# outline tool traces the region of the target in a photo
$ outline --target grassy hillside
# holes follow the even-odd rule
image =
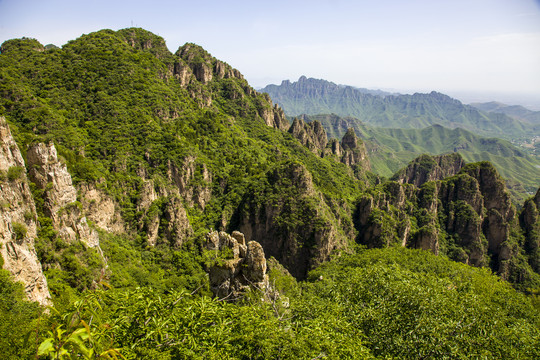
[[[341,138],[350,126],[354,128],[357,134],[364,140],[369,153],[373,171],[383,176],[389,177],[410,161],[422,153],[437,154],[459,152],[467,162],[486,161],[492,162],[511,187],[514,195],[520,202],[528,196],[535,193],[540,184],[540,159],[516,147],[507,141],[495,138],[485,138],[459,128],[449,129],[439,125],[435,125],[421,129],[401,129],[381,128],[369,126],[355,118],[349,117],[342,118],[336,115],[303,116],[305,121],[319,120],[327,131],[330,137]]]
[[[340,116],[352,116],[372,126],[391,128],[423,128],[435,124],[439,124],[449,128],[462,128],[486,136],[494,136],[510,140],[525,140],[540,134],[540,128],[520,121],[503,114],[482,112],[475,108],[464,104],[443,94],[435,92],[428,94],[398,95],[380,96],[369,94],[348,86],[342,86],[323,80],[302,77],[296,82],[283,81],[281,85],[269,85],[260,91],[268,93],[273,100],[282,106],[288,116],[327,114],[336,114]]]
[[[483,111],[493,113],[501,113],[534,125],[540,125],[540,111],[533,111],[519,105],[507,105],[502,103],[496,102],[488,102],[486,103],[474,103],[470,105],[473,106]]]

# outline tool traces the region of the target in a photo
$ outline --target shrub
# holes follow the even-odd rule
[[[13,166],[9,168],[7,172],[7,177],[9,181],[14,181],[20,178],[25,170],[24,167],[17,166]]]
[[[15,240],[21,240],[25,237],[27,233],[27,229],[26,225],[18,222],[14,222],[12,223],[13,235],[15,236]]]

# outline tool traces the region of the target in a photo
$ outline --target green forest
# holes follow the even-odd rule
[[[408,145],[417,141],[403,129],[401,137],[382,129],[378,136],[399,138],[401,142],[355,163],[347,160],[374,146],[357,127],[352,133],[355,148],[344,140],[310,147],[288,129],[291,121],[266,93],[256,92],[236,69],[217,59],[196,44],[187,43],[171,54],[162,38],[138,27],[117,31],[103,30],[81,36],[58,49],[29,38],[8,40],[0,46],[0,113],[17,145],[3,145],[3,154],[21,153],[26,166],[10,166],[0,174],[0,238],[0,351],[4,359],[540,359],[540,191],[531,174],[520,190],[510,192],[504,179],[513,169],[501,175],[493,164],[471,155],[440,158],[426,155],[414,160]],[[239,231],[263,246],[268,287],[250,286],[235,300],[213,294],[211,269],[224,269],[238,257],[234,249],[209,250],[208,243],[213,230],[229,233]],[[18,260],[11,249],[27,245],[37,256],[51,296],[47,305],[28,300],[30,284],[19,281],[7,266]],[[65,166],[73,187],[71,200],[61,206],[56,203],[57,174]],[[477,145],[502,149],[496,160],[515,155],[535,164],[526,154],[506,153],[502,142]],[[443,138],[451,131],[475,145],[478,140],[465,130],[433,129]],[[58,159],[35,160],[46,147],[57,149]],[[25,190],[32,194],[17,203],[10,202],[12,192]],[[394,151],[400,159],[385,165],[385,155]],[[449,151],[437,142],[430,151],[441,154]],[[99,240],[97,245],[88,242],[81,228]],[[28,203],[15,220],[9,217]],[[343,137],[337,128],[329,137]]]

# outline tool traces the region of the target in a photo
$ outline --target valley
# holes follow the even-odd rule
[[[439,93],[404,95],[372,93],[304,77],[259,91],[252,88],[241,72],[194,43],[184,43],[173,54],[159,35],[134,27],[115,31],[105,29],[80,36],[61,47],[49,47],[32,38],[9,39],[0,46],[0,314],[0,349],[6,359],[56,358],[151,359],[299,359],[538,358],[540,329],[540,161],[536,155],[509,142],[539,136],[537,125],[502,114],[484,112]]]

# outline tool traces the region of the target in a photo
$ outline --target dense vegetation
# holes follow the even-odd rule
[[[56,358],[113,358],[119,354],[128,359],[257,359],[340,358],[363,359],[379,358],[412,359],[427,358],[448,359],[507,358],[536,359],[540,354],[540,300],[519,293],[486,270],[469,267],[422,251],[395,248],[375,250],[360,250],[357,255],[344,256],[326,264],[311,273],[307,282],[300,283],[276,269],[271,272],[273,280],[283,295],[287,295],[289,304],[261,302],[258,293],[240,303],[232,304],[214,299],[195,291],[172,289],[164,292],[150,287],[140,287],[129,290],[96,290],[88,292],[61,312],[42,318],[37,308],[12,294],[13,285],[2,280],[4,326],[11,325],[3,334],[3,355],[5,359],[30,358],[37,352]],[[70,355],[58,355],[64,350]]]
[[[389,177],[412,160],[421,154],[437,154],[459,152],[467,162],[490,161],[507,181],[507,185],[518,203],[522,203],[524,199],[537,190],[540,173],[540,158],[514,146],[510,142],[496,138],[484,138],[461,128],[450,129],[439,125],[435,125],[420,129],[397,129],[368,126],[358,119],[350,117],[340,117],[336,115],[312,115],[303,117],[305,121],[319,120],[327,131],[330,137],[341,138],[350,127],[354,128],[356,133],[363,139],[370,154],[370,161],[374,172],[384,176]]]
[[[44,191],[31,184],[39,225],[35,246],[46,274],[54,305],[46,311],[24,299],[23,286],[12,282],[7,271],[0,270],[0,350],[4,358],[99,359],[234,359],[507,358],[536,359],[540,354],[540,307],[535,288],[537,277],[522,246],[525,238],[517,224],[512,237],[520,262],[513,273],[533,272],[528,278],[514,281],[521,293],[485,268],[479,269],[449,261],[444,255],[460,251],[457,237],[447,240],[441,255],[393,246],[400,225],[407,221],[415,234],[422,231],[423,220],[432,220],[408,197],[403,209],[390,204],[374,211],[369,219],[381,222],[391,248],[369,250],[354,246],[359,232],[354,217],[360,202],[370,197],[390,200],[396,182],[383,183],[370,172],[357,173],[331,156],[321,157],[303,146],[282,128],[285,120],[266,95],[255,92],[238,72],[194,44],[187,44],[171,55],[163,39],[139,28],[118,31],[104,30],[83,36],[60,48],[43,46],[34,39],[7,40],[0,48],[0,116],[5,116],[23,154],[35,142],[53,142],[80,192],[86,186],[93,186],[113,201],[120,213],[123,231],[113,233],[98,229],[102,254],[79,241],[67,242],[56,230],[45,210]],[[256,289],[237,304],[212,298],[207,273],[208,255],[203,246],[204,236],[212,229],[232,231],[244,227],[261,238],[255,238],[290,271],[274,260],[270,262],[270,281],[281,296],[267,301]],[[185,208],[190,234],[179,240],[170,228],[172,208]],[[0,182],[17,180],[25,169],[12,167]],[[156,223],[156,243],[149,244],[149,230]],[[152,190],[157,196],[143,205]],[[16,241],[25,237],[20,225]],[[535,227],[528,234],[534,244]],[[83,207],[79,201],[69,206]]]

